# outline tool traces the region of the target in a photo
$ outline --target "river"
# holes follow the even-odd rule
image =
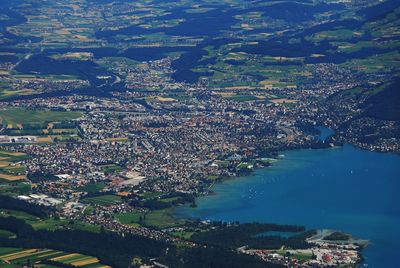
[[[334,229],[348,232],[359,238],[368,239],[371,244],[362,252],[369,267],[396,267],[400,243],[400,155],[379,153],[358,149],[350,145],[337,148],[310,150],[297,150],[283,152],[284,158],[273,163],[273,166],[255,171],[252,175],[225,181],[213,187],[214,195],[202,197],[197,200],[197,209],[186,206],[179,207],[176,211],[176,216],[216,220],[248,222],[256,221],[261,222],[303,225],[309,228],[324,229]],[[329,132],[323,131],[322,134],[330,135]]]

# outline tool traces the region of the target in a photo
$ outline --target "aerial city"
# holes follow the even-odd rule
[[[0,5],[0,268],[77,268],[284,267],[399,267],[400,235],[400,0],[20,0],[1,0]]]

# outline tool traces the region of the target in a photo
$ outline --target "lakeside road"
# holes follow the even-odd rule
[[[400,209],[397,205],[400,201],[400,183],[397,178],[400,171],[400,155],[379,153],[362,150],[349,145],[337,148],[314,150],[297,150],[284,152],[285,158],[277,162],[271,167],[255,171],[252,175],[232,180],[228,180],[214,186],[213,191],[217,194],[199,198],[197,204],[198,208],[181,207],[176,210],[177,217],[199,217],[203,219],[248,222],[254,221],[287,224],[297,224],[304,225],[308,228],[320,229],[325,228],[349,232],[357,238],[370,240],[370,244],[363,252],[365,263],[372,267],[395,267],[397,250],[400,246],[400,242],[395,238],[400,237]]]

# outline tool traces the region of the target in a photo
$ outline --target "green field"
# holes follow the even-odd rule
[[[114,195],[103,195],[99,196],[86,198],[82,200],[84,203],[96,205],[111,205],[117,203],[121,201],[121,197]]]
[[[7,166],[9,167],[0,168],[0,172],[9,174],[14,175],[20,175],[25,174],[26,170],[27,169],[23,166]]]
[[[106,175],[114,173],[120,172],[124,169],[120,166],[115,164],[111,164],[109,165],[105,165],[101,167],[102,170]]]
[[[19,108],[8,108],[4,110],[0,110],[0,117],[3,121],[3,125],[11,124],[15,126],[18,124],[43,124],[47,122],[56,122],[67,121],[78,118],[82,116],[82,114],[78,112],[49,111],[45,110],[30,110]]]
[[[145,225],[150,226],[161,229],[165,228],[174,227],[182,225],[186,221],[174,218],[172,212],[173,214],[172,209],[168,208],[168,209],[157,210],[149,212],[145,217],[144,222]]]
[[[17,252],[21,250],[21,248],[14,248],[0,247],[0,255],[3,255],[12,253]]]
[[[290,256],[293,257],[291,258],[301,261],[306,261],[311,260],[313,256],[312,255],[311,253],[297,253]],[[288,251],[281,249],[283,250],[278,250],[275,252],[283,256],[286,256],[287,252]]]
[[[24,160],[25,160],[29,157],[26,154],[22,153],[1,150],[0,153],[0,155],[1,161],[14,162],[12,163],[16,162]]]
[[[79,187],[74,190],[85,192],[92,193],[100,192],[98,191],[102,190],[106,185],[106,183],[100,182],[98,183],[91,183],[84,186]]]
[[[1,192],[6,185],[2,184],[1,183],[4,182],[17,183],[15,182],[26,180],[26,167],[17,162],[27,159],[28,157],[25,153],[14,152],[0,151],[0,191]]]
[[[237,94],[239,95],[235,95],[228,98],[235,101],[243,102],[250,101],[255,101],[260,99],[255,96],[251,95],[247,95]]]
[[[73,221],[61,219],[50,218],[45,220],[40,220],[33,223],[31,223],[32,227],[36,230],[47,230],[52,231],[56,230],[69,229],[80,230],[94,232],[98,232],[100,231],[100,227],[96,225],[92,225],[87,223],[76,220]]]
[[[15,210],[5,209],[0,209],[0,217],[14,217],[18,219],[23,220],[30,224],[33,223],[40,221],[40,218],[36,217],[36,216],[29,214],[25,212]]]
[[[131,212],[129,213],[124,213],[114,214],[114,218],[115,216],[122,224],[133,225],[131,226],[136,226],[141,222],[141,218],[143,221],[144,217],[144,213],[138,212]]]
[[[3,238],[10,238],[14,236],[15,234],[11,232],[4,230],[0,229],[0,239]]]
[[[138,194],[145,199],[152,199],[158,197],[162,195],[162,193],[156,192],[144,192],[146,193]]]
[[[160,229],[179,226],[183,225],[186,222],[183,220],[174,218],[172,212],[173,214],[171,207],[166,209],[158,210],[154,210],[147,213],[135,212],[114,214],[113,216],[117,218],[121,223],[132,226],[138,226],[140,225],[149,226]]]
[[[100,232],[100,227],[96,225],[92,225],[81,221],[76,220],[72,221],[64,219],[59,219],[51,217],[46,219],[41,219],[35,216],[21,211],[4,209],[0,209],[0,217],[14,217],[18,219],[23,220],[27,223],[31,225],[35,230],[46,230],[51,231],[63,229],[71,229],[88,231],[95,232]]]
[[[185,239],[190,239],[191,237],[194,233],[195,232],[185,231],[177,231],[175,232],[171,232],[171,234],[177,237],[179,237]]]

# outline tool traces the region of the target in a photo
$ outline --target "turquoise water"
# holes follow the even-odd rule
[[[278,161],[271,167],[258,170],[252,175],[245,177],[229,180],[217,185],[213,188],[215,195],[199,198],[197,208],[191,208],[186,206],[178,208],[176,212],[178,216],[215,220],[250,222],[254,221],[275,223],[304,225],[308,228],[322,228],[335,229],[349,232],[362,239],[369,239],[371,243],[364,251],[365,263],[370,267],[398,267],[398,255],[400,248],[400,155],[376,153],[358,149],[346,144],[344,147],[318,150],[300,150],[284,152],[285,158]]]

